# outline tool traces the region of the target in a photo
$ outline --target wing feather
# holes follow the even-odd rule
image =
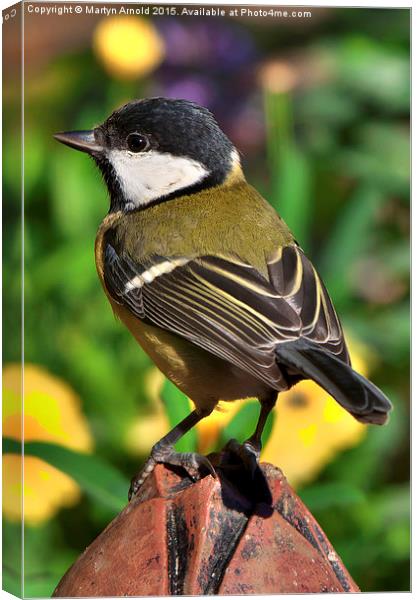
[[[294,245],[279,249],[267,264],[269,280],[250,265],[232,257],[204,256],[190,260],[179,257],[151,257],[142,264],[136,264],[130,257],[116,251],[109,242],[105,247],[104,264],[105,284],[115,301],[124,305],[137,317],[182,337],[213,354],[246,371],[275,389],[285,388],[287,384],[276,362],[274,349],[278,344],[304,338],[318,343],[347,362],[348,358],[341,327],[329,297],[317,273],[300,248]]]

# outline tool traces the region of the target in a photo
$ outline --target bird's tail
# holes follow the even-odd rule
[[[392,409],[392,404],[384,394],[373,384],[354,370],[347,364],[325,349],[321,348],[317,343],[304,339],[299,339],[295,341],[278,344],[276,348],[277,361],[285,367],[295,371],[316,382],[331,395],[344,408],[358,420],[364,423],[383,424],[387,421],[389,411]]]

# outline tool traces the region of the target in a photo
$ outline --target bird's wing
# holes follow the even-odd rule
[[[350,361],[341,326],[332,302],[326,289],[320,277],[310,261],[298,245],[288,245],[278,249],[275,254],[267,263],[270,282],[276,292],[291,305],[298,315],[302,324],[300,336],[318,344],[321,348],[329,351],[350,365]]]
[[[251,374],[276,389],[285,387],[281,370],[277,368],[274,350],[277,344],[297,339],[303,336],[311,338],[317,333],[317,342],[337,353],[344,346],[341,331],[331,303],[314,269],[297,246],[288,246],[275,256],[268,265],[270,282],[252,266],[231,258],[207,256],[191,259],[181,257],[171,258],[156,256],[144,264],[138,264],[124,254],[118,254],[110,243],[105,247],[104,274],[105,284],[113,299],[126,307],[140,319],[174,333]]]

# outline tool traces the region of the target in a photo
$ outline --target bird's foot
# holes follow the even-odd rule
[[[254,479],[255,475],[259,468],[260,453],[261,449],[259,445],[250,440],[250,439],[241,444],[235,439],[231,439],[225,447],[225,450],[239,457],[249,473],[252,479]]]
[[[201,476],[201,469],[206,469],[215,479],[217,476],[216,471],[207,457],[193,452],[184,453],[176,452],[172,445],[164,445],[157,443],[153,448],[149,457],[140,471],[131,481],[128,497],[129,501],[139,490],[146,479],[152,472],[158,463],[162,463],[170,465],[182,467],[193,481],[197,481]]]

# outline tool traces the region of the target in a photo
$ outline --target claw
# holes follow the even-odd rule
[[[202,455],[197,455],[201,458],[200,466],[205,466],[211,475],[216,479],[218,477],[214,467],[210,461],[206,456]]]
[[[157,461],[150,456],[146,462],[141,470],[132,478],[128,494],[128,500],[130,501],[133,496],[137,494],[138,491],[146,479],[153,471],[157,463]]]
[[[259,468],[260,449],[254,446],[249,440],[241,444],[235,439],[231,439],[227,444],[224,449],[234,454],[240,458],[253,479],[255,478],[255,475]]]
[[[200,468],[203,467],[215,478],[217,478],[217,474],[213,466],[207,457],[196,453],[180,453],[175,451],[172,446],[163,446],[156,444],[152,450],[151,454],[141,471],[132,479],[128,495],[129,502],[139,490],[146,479],[152,472],[157,464],[160,463],[182,467],[193,481],[197,481],[201,477]]]

